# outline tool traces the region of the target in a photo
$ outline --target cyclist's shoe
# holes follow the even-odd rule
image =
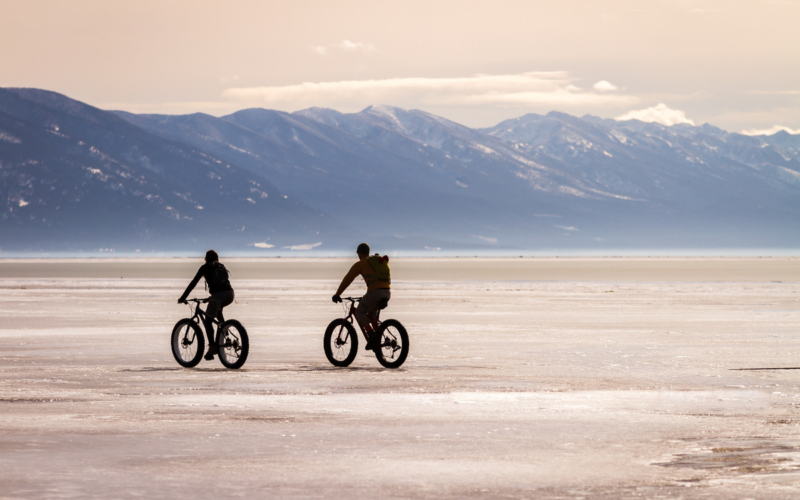
[[[370,351],[374,349],[374,343],[376,343],[378,336],[376,332],[374,331],[370,331],[372,332],[368,332],[368,338],[367,343],[364,349]]]
[[[205,360],[209,360],[210,361],[214,359],[214,356],[219,354],[219,350],[217,344],[213,344],[209,347],[208,351],[204,357]]]

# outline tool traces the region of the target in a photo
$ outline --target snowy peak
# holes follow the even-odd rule
[[[420,110],[406,110],[399,108],[387,106],[371,106],[359,113],[366,117],[372,117],[375,124],[381,124],[389,129],[406,134],[420,140],[425,140],[425,135],[435,130],[447,130],[451,133],[471,134],[474,130],[446,119]]]
[[[608,132],[592,122],[580,119],[564,113],[551,112],[544,116],[529,114],[517,119],[504,121],[494,127],[483,130],[487,134],[509,142],[521,144],[531,147],[536,147],[550,141],[580,142],[591,137],[590,142],[596,142],[601,138],[606,139]]]
[[[340,126],[345,116],[344,114],[338,111],[326,108],[317,107],[313,107],[291,113],[294,115],[331,126],[336,127]]]

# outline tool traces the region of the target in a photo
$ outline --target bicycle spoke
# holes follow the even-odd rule
[[[402,340],[400,340],[399,335],[396,334],[388,328],[383,333],[380,343],[380,348],[382,351],[384,358],[388,360],[396,359],[398,351],[402,351]]]
[[[185,367],[193,367],[198,363],[203,351],[203,339],[198,337],[198,326],[190,320],[181,320],[173,330],[171,341],[173,355],[178,363]]]
[[[344,367],[350,365],[356,356],[358,347],[358,338],[352,325],[345,318],[332,321],[326,330],[324,336],[324,349],[327,359],[335,366]]]
[[[188,324],[185,329],[180,336],[181,342],[181,348],[184,354],[183,357],[185,359],[191,359],[193,356],[191,352],[191,349],[194,339],[189,340],[190,331],[192,330]]]
[[[241,355],[241,340],[239,335],[229,329],[222,332],[224,341],[220,341],[221,354],[230,362],[235,362]]]

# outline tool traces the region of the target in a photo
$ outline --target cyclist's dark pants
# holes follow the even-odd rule
[[[361,299],[356,309],[356,317],[360,325],[366,329],[369,329],[370,321],[367,315],[375,317],[379,309],[378,309],[381,299],[389,300],[391,296],[391,289],[376,289],[367,292]]]
[[[208,305],[206,311],[206,317],[204,323],[210,346],[214,344],[214,335],[213,318],[217,318],[221,323],[223,319],[222,311],[224,307],[231,304],[235,298],[233,289],[213,294],[209,297]]]

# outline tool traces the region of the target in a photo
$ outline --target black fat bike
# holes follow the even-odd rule
[[[349,366],[355,358],[358,350],[358,337],[353,323],[359,326],[364,337],[368,341],[367,332],[354,320],[356,305],[360,298],[347,297],[342,299],[350,302],[349,311],[346,317],[333,320],[328,326],[324,335],[324,350],[327,358],[333,366],[344,367]],[[386,307],[386,303],[382,302],[375,317],[369,316],[373,329],[373,335],[379,335],[379,344],[373,351],[379,363],[386,368],[398,368],[403,364],[407,357],[409,349],[409,339],[406,329],[399,321],[392,319],[380,321],[380,311]]]
[[[185,318],[178,321],[173,329],[171,339],[171,348],[175,359],[182,367],[194,367],[200,362],[205,351],[205,342],[203,330],[200,326],[206,318],[206,313],[198,306],[202,303],[206,303],[209,299],[191,299],[187,301],[194,311],[191,318]],[[219,349],[218,359],[226,368],[237,369],[243,366],[249,353],[249,339],[246,331],[239,321],[233,319],[220,321],[215,318],[213,322],[217,327],[216,341]]]

